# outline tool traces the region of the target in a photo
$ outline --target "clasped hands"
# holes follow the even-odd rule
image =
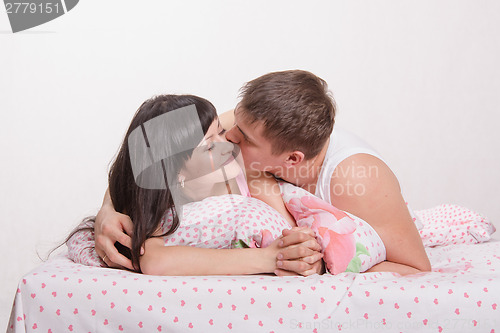
[[[276,242],[276,268],[274,273],[279,276],[299,275],[308,276],[314,274],[324,274],[323,254],[321,252],[321,247],[316,240],[314,231],[306,227],[294,227],[291,229],[286,229],[282,231],[282,236],[273,242],[270,247]]]
[[[279,276],[300,275],[305,276],[324,273],[324,264],[322,258],[321,247],[318,243],[315,237],[315,233],[309,228],[305,227],[294,227],[290,229],[283,230],[282,236],[272,242],[268,247],[264,248],[266,255],[272,259],[271,263],[275,262],[274,273]],[[132,264],[130,260],[118,252],[114,244],[118,242],[130,248],[132,244],[130,236],[133,230],[133,223],[127,215],[114,212],[108,215],[102,209],[97,218],[98,222],[95,223],[95,241],[96,251],[99,256],[106,259],[105,262],[109,267],[122,268],[133,270]]]

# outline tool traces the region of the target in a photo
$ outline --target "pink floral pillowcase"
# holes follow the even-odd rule
[[[310,227],[315,233],[318,242],[322,247],[323,259],[330,273],[335,274],[346,272],[363,272],[386,259],[386,250],[382,241],[374,229],[363,220],[353,215],[340,210],[303,189],[284,182],[279,183],[284,202],[288,210],[295,218],[297,225]]]

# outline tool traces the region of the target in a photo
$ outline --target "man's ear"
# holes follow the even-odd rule
[[[294,151],[290,153],[289,152],[285,159],[284,164],[285,162],[285,167],[292,167],[297,165],[303,161],[305,156],[301,151]]]

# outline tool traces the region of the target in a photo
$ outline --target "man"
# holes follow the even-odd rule
[[[398,180],[379,155],[362,141],[348,133],[333,129],[335,112],[335,104],[328,90],[326,82],[309,72],[294,70],[267,74],[247,83],[242,89],[241,101],[234,110],[221,116],[222,125],[227,128],[234,124],[225,136],[228,140],[240,146],[248,173],[249,187],[253,196],[265,201],[269,194],[279,191],[276,182],[262,171],[303,188],[329,202],[338,208],[360,217],[373,227],[385,244],[387,256],[385,261],[373,267],[369,271],[391,271],[406,275],[430,270],[430,265],[417,229],[402,196]],[[320,272],[321,264],[306,259],[313,255],[316,244],[312,244],[310,230],[295,229],[283,233],[283,251],[278,255],[277,262],[281,276],[292,272],[307,275],[313,272]],[[130,229],[127,217],[113,211],[105,202],[96,222],[96,250],[107,255],[113,262],[123,265],[129,264],[113,251],[114,240],[127,245],[127,236],[120,231]]]

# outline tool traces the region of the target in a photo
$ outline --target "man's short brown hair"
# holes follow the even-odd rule
[[[332,96],[325,81],[310,72],[299,70],[286,71],[269,73],[246,83],[240,90],[241,101],[239,105],[242,109],[244,117],[252,123],[262,120],[264,128],[263,136],[273,144],[272,153],[276,155],[287,152],[298,150],[304,153],[306,159],[310,159],[318,155],[333,129],[336,107]]]

